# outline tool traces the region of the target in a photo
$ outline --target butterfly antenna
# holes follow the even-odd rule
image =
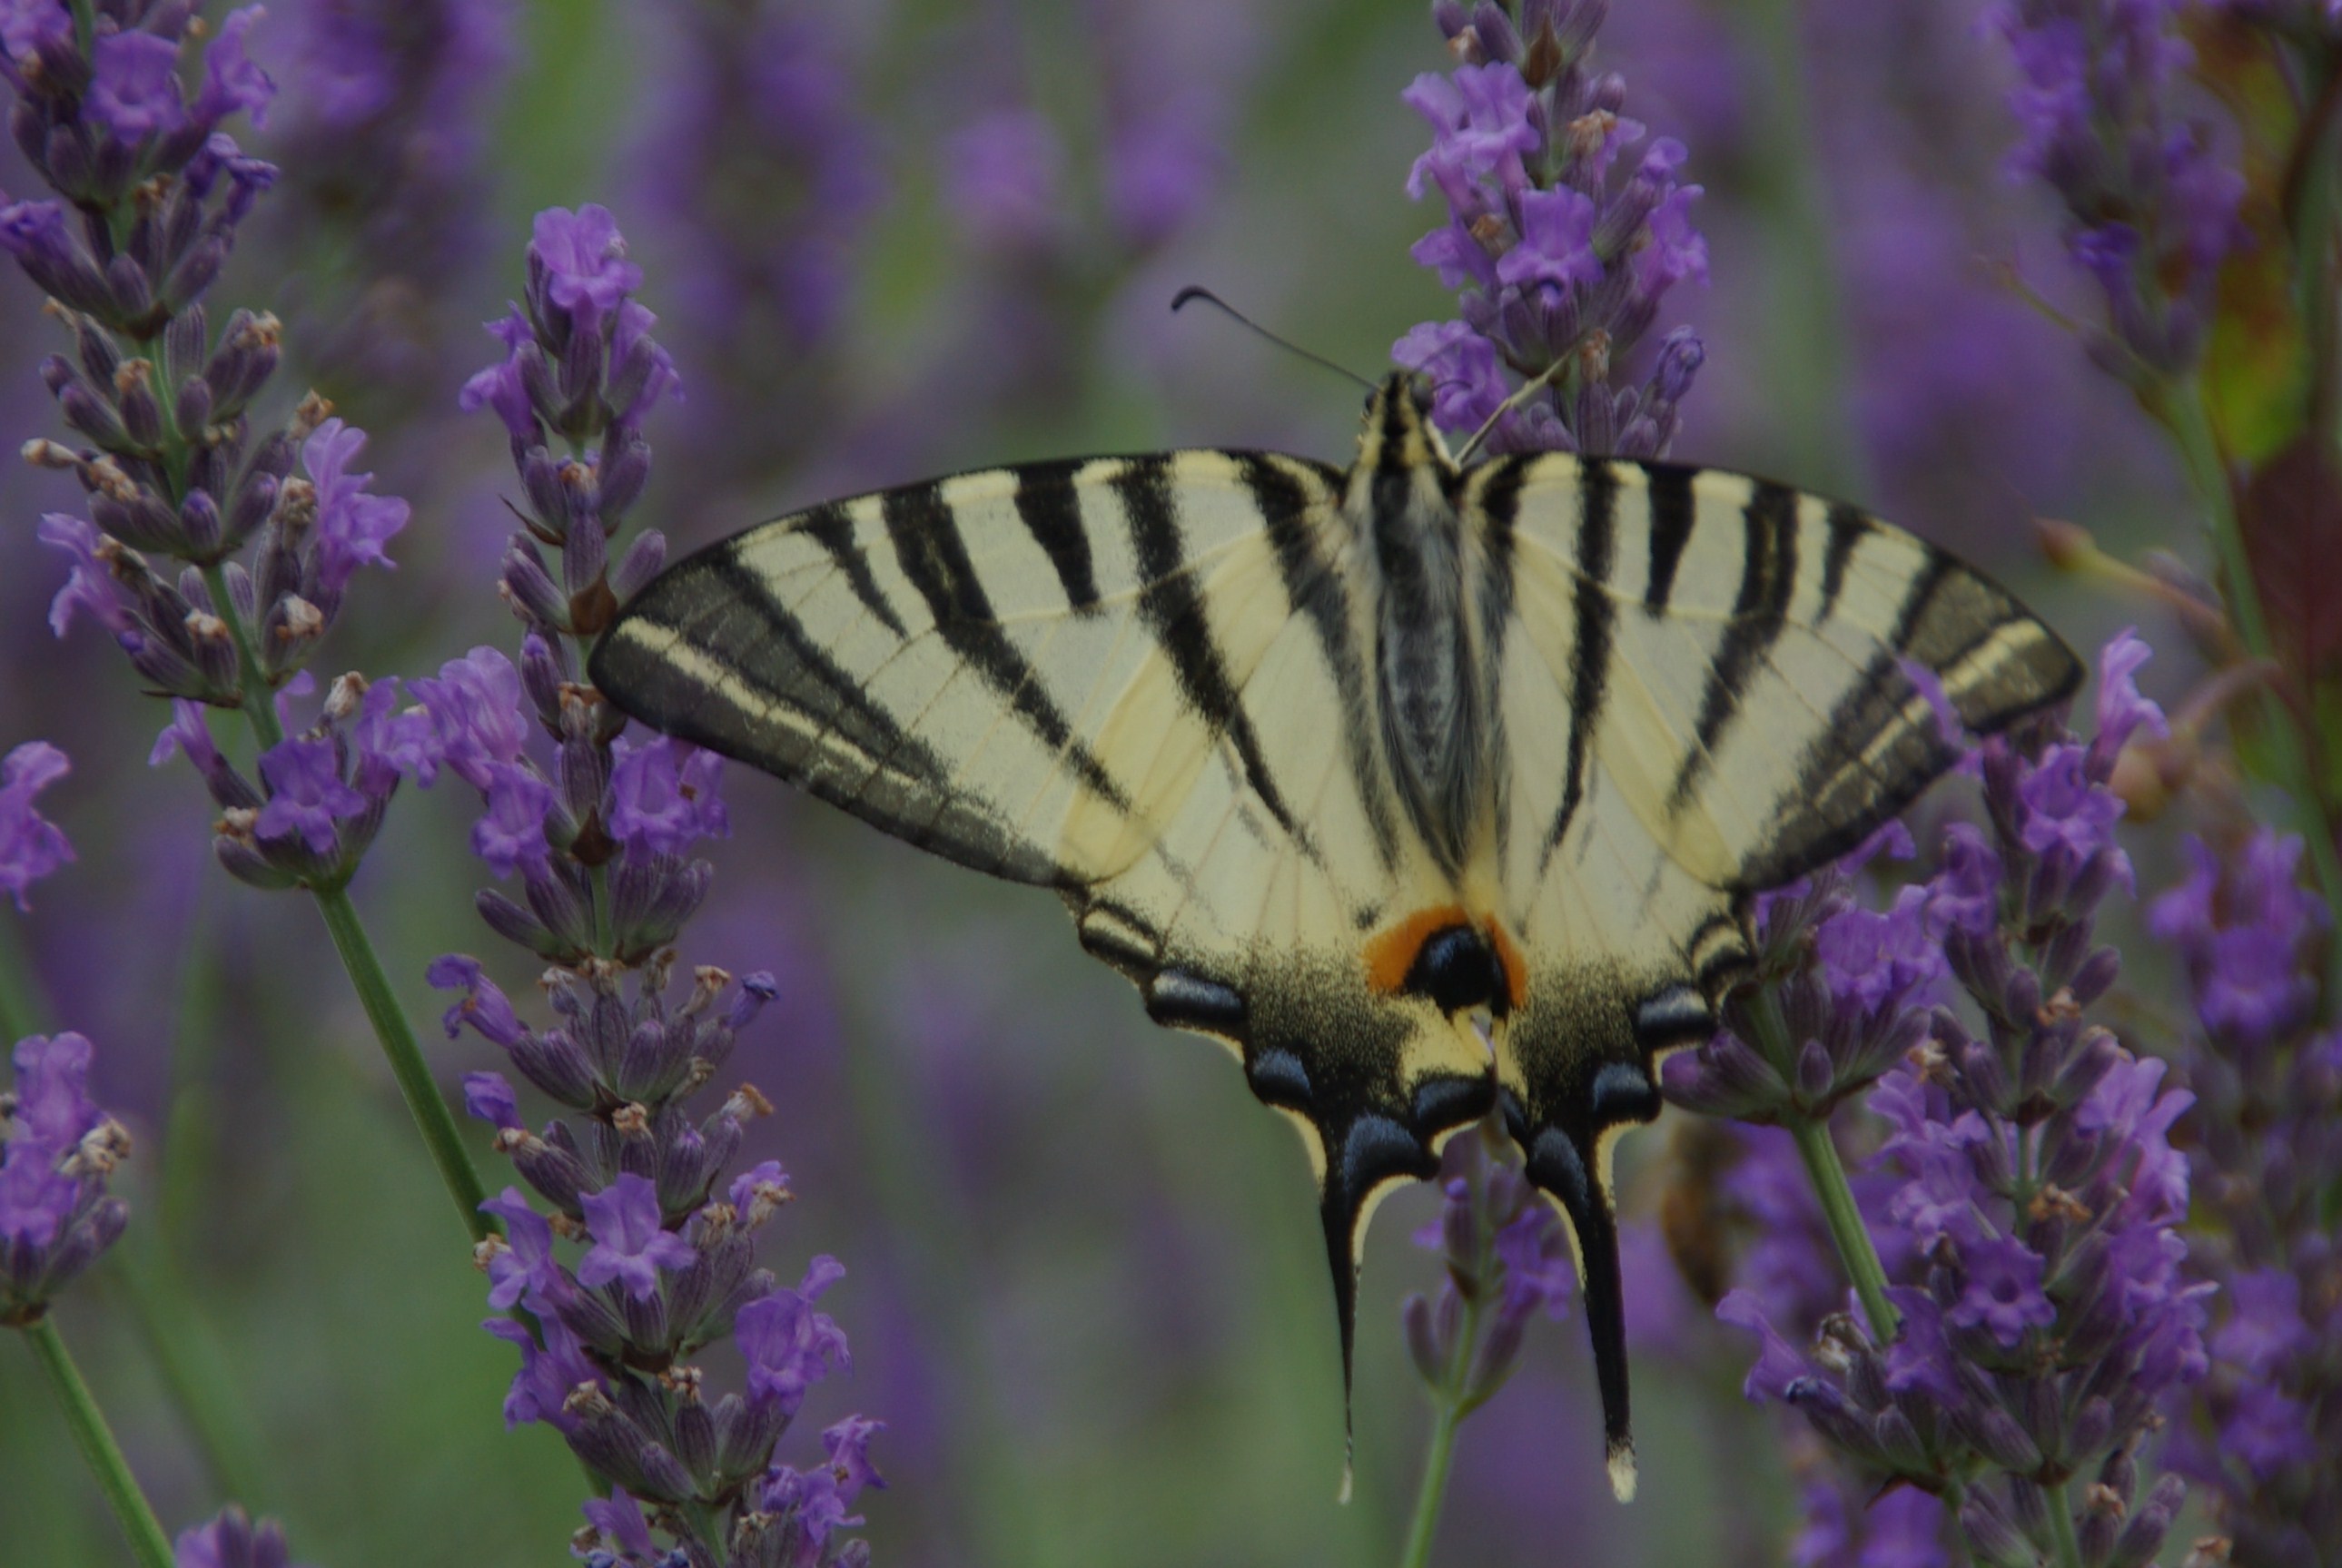
[[[1532,397],[1551,385],[1554,378],[1569,361],[1559,359],[1511,394],[1482,424],[1454,457],[1458,464],[1469,461],[1503,417],[1523,406]]]
[[[1337,363],[1306,349],[1266,329],[1237,311],[1211,291],[1199,286],[1191,285],[1180,289],[1171,303],[1171,310],[1176,313],[1191,301],[1201,300],[1216,307],[1236,322],[1276,346],[1353,381],[1371,394],[1378,390],[1376,385]]]

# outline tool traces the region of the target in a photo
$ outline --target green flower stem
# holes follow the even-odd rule
[[[279,1493],[268,1482],[262,1443],[234,1372],[210,1326],[195,1309],[188,1284],[157,1236],[134,1234],[115,1249],[110,1283],[119,1284],[174,1408],[190,1433],[193,1447],[220,1493],[259,1508]]]
[[[262,751],[281,744],[285,737],[271,698],[271,687],[262,669],[248,632],[230,595],[224,569],[216,563],[202,568],[203,579],[212,599],[215,612],[225,623],[237,653],[242,698],[241,707]]]
[[[456,1120],[431,1075],[414,1033],[396,1000],[375,948],[345,887],[315,887],[311,891],[440,1176],[475,1243],[500,1231],[493,1218],[479,1210],[487,1194],[464,1145]]]
[[[143,1492],[53,1321],[45,1316],[25,1327],[25,1336],[49,1378],[77,1445],[115,1513],[141,1568],[175,1568],[171,1541]]]
[[[1887,1297],[1886,1273],[1857,1205],[1827,1122],[1792,1114],[1782,1120],[1795,1140],[1843,1264],[1867,1316],[1875,1341],[1882,1345],[1896,1338],[1900,1319]],[[1785,1078],[1794,1079],[1797,1054],[1777,994],[1770,986],[1759,985],[1749,992],[1747,1004],[1760,1050]]]
[[[498,1224],[477,1209],[487,1194],[463,1144],[456,1121],[429,1073],[414,1032],[398,1004],[371,940],[344,887],[314,886],[310,889],[433,1161],[475,1242],[501,1232]],[[285,739],[246,628],[228,594],[224,571],[216,564],[204,568],[205,581],[237,651],[245,701],[240,704],[260,747],[266,751]]]
[[[1899,1331],[1899,1317],[1886,1295],[1887,1283],[1885,1272],[1859,1213],[1827,1122],[1795,1115],[1784,1121],[1795,1140],[1842,1262],[1870,1323],[1874,1342],[1882,1345],[1894,1340]]]
[[[2170,424],[2200,494],[2210,512],[2212,538],[2225,575],[2231,614],[2248,654],[2257,660],[2276,661],[2249,557],[2245,547],[2228,467],[2220,454],[2200,385],[2192,380],[2177,387],[2169,402]],[[2297,717],[2276,685],[2264,682],[2258,684],[2266,712],[2268,744],[2275,755],[2280,783],[2292,797],[2298,828],[2307,844],[2320,890],[2329,908],[2342,908],[2342,869],[2309,755]],[[2335,963],[2342,966],[2342,944],[2337,944]],[[2342,984],[2342,968],[2335,978]]]
[[[2073,1510],[2068,1493],[2069,1483],[2062,1483],[2047,1490],[2047,1511],[2050,1520],[2053,1549],[2057,1568],[2083,1568],[2083,1559],[2073,1518]]]
[[[1478,1403],[1466,1398],[1464,1385],[1477,1348],[1481,1303],[1476,1300],[1465,1301],[1453,1358],[1435,1398],[1435,1422],[1400,1568],[1427,1568],[1453,1462],[1458,1427]]]

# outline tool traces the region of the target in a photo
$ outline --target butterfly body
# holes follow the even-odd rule
[[[673,565],[629,604],[593,655],[596,685],[637,718],[783,776],[898,836],[981,871],[1058,890],[1086,949],[1130,978],[1156,1022],[1219,1038],[1236,1054],[1255,1094],[1301,1129],[1316,1179],[1348,1366],[1357,1249],[1371,1208],[1396,1182],[1435,1174],[1441,1139],[1498,1108],[1577,1249],[1617,1489],[1634,1484],[1609,1154],[1615,1134],[1658,1114],[1657,1059],[1713,1032],[1716,1002],[1747,964],[1746,899],[1849,849],[1957,758],[1927,684],[1967,729],[1988,733],[2071,693],[2079,667],[2060,642],[1993,584],[1915,538],[1857,512],[1756,479],[1662,464],[1535,454],[1455,464],[1400,377],[1376,396],[1349,470],[1267,453],[1175,452],[983,471],[825,505],[748,531]]]

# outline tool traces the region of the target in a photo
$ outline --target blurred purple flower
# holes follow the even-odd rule
[[[15,745],[0,763],[0,889],[12,896],[20,911],[27,909],[29,886],[75,857],[62,831],[40,814],[34,802],[39,792],[70,772],[70,762],[62,751],[45,742],[35,741]]]
[[[571,332],[598,333],[606,321],[613,319],[621,300],[642,284],[643,270],[626,258],[625,243],[610,210],[597,204],[586,204],[575,211],[555,207],[536,214],[529,251],[533,270],[542,265],[545,296],[562,310]]]
[[[606,1188],[582,1199],[585,1218],[595,1243],[578,1264],[577,1278],[586,1286],[596,1287],[616,1280],[634,1299],[646,1300],[656,1293],[660,1270],[679,1270],[690,1264],[698,1254],[682,1237],[663,1228],[656,1186],[643,1176],[626,1173],[617,1175]]]
[[[661,735],[642,745],[630,745],[622,738],[614,744],[608,830],[632,855],[686,854],[700,837],[729,837],[729,816],[716,791],[722,764],[721,756]]]
[[[89,522],[70,514],[52,513],[44,515],[36,530],[41,543],[66,551],[74,561],[67,581],[52,600],[48,623],[54,634],[63,637],[76,610],[87,612],[110,632],[118,635],[133,625],[135,609],[100,554],[106,538]]]
[[[508,877],[515,869],[543,871],[550,853],[545,822],[557,804],[552,787],[529,767],[512,764],[493,764],[485,794],[485,810],[472,829],[471,848],[501,878]]]
[[[623,1487],[615,1489],[607,1499],[587,1499],[582,1509],[590,1525],[600,1533],[608,1545],[623,1555],[647,1563],[656,1561],[658,1555],[639,1503]]]
[[[2008,101],[2023,135],[2010,166],[2049,185],[2066,206],[2067,249],[2106,294],[2111,334],[2148,373],[2168,375],[2187,369],[2200,349],[2219,263],[2244,235],[2237,215],[2245,177],[2220,160],[2207,125],[2182,118],[2171,101],[2173,83],[2192,55],[2178,32],[2181,0],[2007,0],[1990,12],[1990,25],[2007,43],[2022,81]]]
[[[530,720],[524,708],[520,675],[506,655],[490,645],[474,647],[463,659],[443,663],[438,678],[417,677],[407,684],[431,721],[431,738],[413,737],[414,761],[419,784],[431,784],[441,763],[477,790],[488,791],[499,767],[518,762],[530,732]]]
[[[447,1009],[441,1021],[449,1039],[456,1038],[463,1025],[470,1024],[490,1042],[508,1048],[518,1042],[525,1031],[505,994],[485,976],[479,963],[467,955],[449,953],[432,960],[426,970],[426,981],[436,990],[464,989],[465,995]]]
[[[750,1402],[767,1403],[793,1417],[812,1384],[824,1379],[832,1368],[851,1365],[845,1333],[828,1315],[815,1310],[812,1303],[846,1273],[834,1258],[816,1256],[796,1290],[778,1290],[741,1308],[736,1319],[734,1335],[747,1366]]]
[[[292,1568],[288,1543],[282,1527],[275,1520],[264,1518],[255,1525],[240,1507],[231,1503],[209,1523],[182,1532],[173,1543],[174,1568]]]
[[[405,500],[365,494],[374,475],[346,472],[366,444],[366,434],[331,417],[308,436],[301,450],[304,468],[315,487],[319,581],[328,593],[339,594],[360,565],[392,566],[382,546],[407,523],[411,510]]]
[[[13,1052],[15,1084],[0,1103],[0,1323],[30,1321],[53,1294],[118,1239],[127,1222],[127,1205],[105,1192],[108,1176],[129,1151],[128,1134],[89,1095],[87,1083],[94,1053],[89,1041],[76,1033],[20,1039]]]
[[[333,854],[336,846],[335,821],[358,815],[368,808],[368,799],[343,780],[334,743],[323,737],[294,737],[278,744],[261,755],[257,768],[269,794],[254,829],[262,839],[283,839],[296,836],[319,856]]]
[[[2194,990],[2197,1013],[2213,1037],[2239,1051],[2255,1048],[2304,1025],[2315,1011],[2318,984],[2315,971],[2304,962],[2306,950],[2329,924],[2323,903],[2297,881],[2303,841],[2260,825],[2225,862],[2200,839],[2191,836],[2183,844],[2192,870],[2185,882],[2152,901],[2147,915],[2150,931],[2179,951]]]
[[[92,81],[85,108],[93,121],[125,144],[134,144],[153,134],[175,131],[186,123],[186,111],[176,73],[179,46],[177,40],[144,30],[101,34],[91,43]]]
[[[204,82],[193,111],[195,119],[213,125],[239,112],[247,115],[255,127],[266,127],[267,111],[276,90],[273,78],[246,55],[246,35],[264,13],[263,6],[251,5],[228,13],[205,54]]]
[[[485,1071],[466,1073],[463,1079],[463,1094],[466,1114],[501,1130],[524,1128],[513,1087],[500,1074]],[[496,1306],[509,1303],[492,1302]]]
[[[978,245],[999,253],[1040,248],[1056,242],[1066,222],[1063,147],[1047,116],[1026,107],[994,111],[953,132],[940,151],[946,205],[965,232]]]

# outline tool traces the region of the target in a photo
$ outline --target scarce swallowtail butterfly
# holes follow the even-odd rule
[[[1658,1114],[1657,1060],[1711,1034],[1720,999],[1750,962],[1749,898],[1847,852],[1958,758],[1939,701],[1971,732],[1993,733],[2073,692],[2081,668],[2063,642],[1982,574],[1858,510],[1746,476],[1666,464],[1535,454],[1456,464],[1407,379],[1394,375],[1370,401],[1356,461],[1347,470],[1278,454],[1198,449],[988,469],[825,504],[756,527],[673,564],[625,607],[592,655],[591,678],[622,709],[656,728],[774,774],[903,839],[974,869],[1055,890],[1070,906],[1083,947],[1132,980],[1154,1021],[1225,1042],[1259,1099],[1299,1127],[1316,1178],[1348,1376],[1358,1251],[1369,1211],[1396,1182],[1435,1175],[1442,1137],[1498,1108],[1537,1183],[1566,1217],[1580,1268],[1616,1493],[1635,1485],[1610,1155],[1614,1134]]]

